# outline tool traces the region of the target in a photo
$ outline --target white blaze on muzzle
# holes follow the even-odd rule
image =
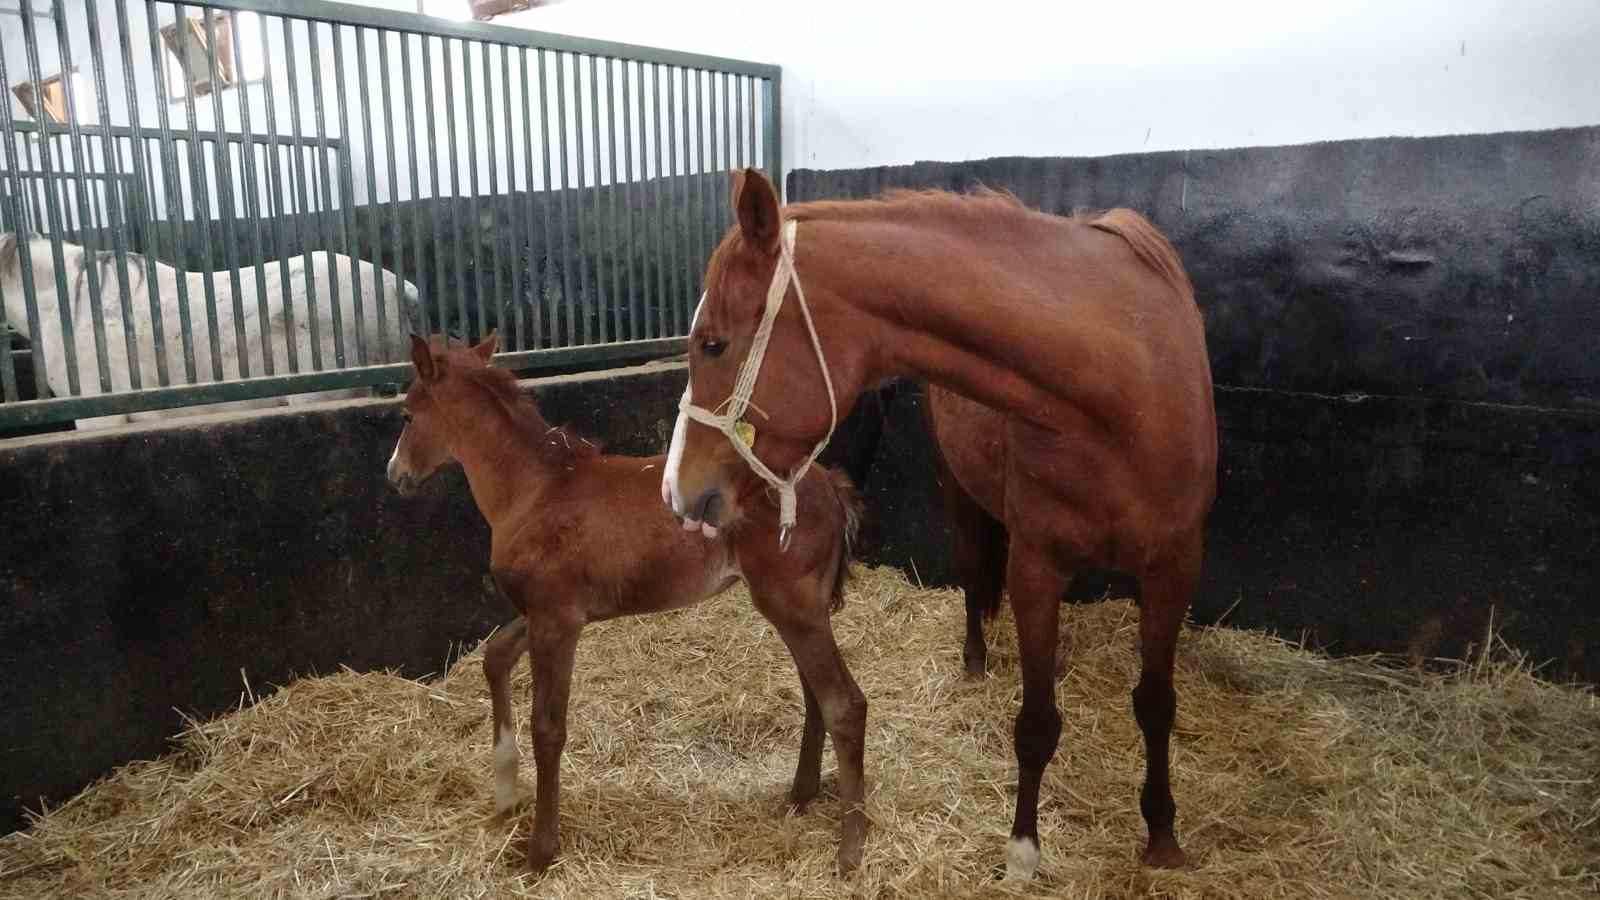
[[[794,246],[798,222],[792,220],[784,224],[780,247],[780,257],[768,293],[763,317],[753,337],[749,352],[740,369],[731,393],[714,411],[694,405],[687,389],[680,403],[680,427],[684,416],[721,431],[753,471],[779,492],[779,548],[787,549],[796,519],[796,486],[827,445],[837,424],[837,408],[834,390],[826,361],[794,264]],[[774,326],[791,282],[828,395],[830,418],[829,430],[815,446],[809,456],[785,478],[778,476],[757,457],[753,450],[757,432],[753,425],[744,421]],[[675,433],[673,443],[681,451],[680,441]]]

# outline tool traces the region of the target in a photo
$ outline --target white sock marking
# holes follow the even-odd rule
[[[519,753],[514,733],[509,730],[497,729],[494,750],[495,806],[497,812],[505,812],[515,805],[517,797],[516,785]]]
[[[1008,841],[1006,855],[1006,879],[1023,880],[1030,880],[1035,876],[1040,856],[1038,846],[1032,839],[1013,837]]]

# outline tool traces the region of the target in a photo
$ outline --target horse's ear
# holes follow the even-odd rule
[[[420,379],[425,381],[432,380],[436,374],[434,362],[430,348],[425,340],[416,334],[411,334],[412,360]]]
[[[479,344],[471,348],[472,352],[481,359],[484,364],[488,365],[491,361],[497,345],[497,334],[495,330],[491,330]]]
[[[773,186],[758,169],[746,168],[733,172],[732,193],[733,203],[743,237],[750,245],[768,253],[774,253],[778,250],[780,219],[777,194]]]

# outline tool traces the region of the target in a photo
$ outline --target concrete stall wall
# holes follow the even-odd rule
[[[834,171],[794,171],[787,189],[792,200],[870,196],[890,187],[1003,188],[1050,212],[1125,204],[1147,214],[1174,240],[1196,285],[1214,371],[1221,443],[1220,496],[1211,521],[1206,582],[1194,614],[1200,620],[1269,628],[1338,651],[1458,655],[1481,643],[1490,624],[1554,674],[1600,680],[1600,617],[1594,613],[1600,563],[1600,291],[1600,128],[1085,158],[1013,158]],[[936,582],[946,580],[944,532],[920,418],[920,392],[903,386],[878,399],[884,437],[868,485],[870,551]]]
[[[0,445],[0,507],[8,524],[0,551],[0,792],[0,830],[22,825],[22,808],[62,800],[117,765],[158,754],[183,726],[179,711],[208,718],[238,705],[247,679],[258,695],[307,673],[394,668],[412,677],[443,670],[453,649],[474,643],[514,614],[487,583],[488,533],[457,467],[443,472],[418,495],[402,498],[388,488],[383,471],[402,427],[395,401],[338,403],[305,411],[210,417],[184,425],[29,438]],[[667,443],[683,380],[682,366],[647,367],[534,382],[541,408],[554,423],[573,423],[617,452],[652,453]]]

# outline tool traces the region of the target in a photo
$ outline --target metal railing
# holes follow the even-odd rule
[[[706,258],[731,220],[728,171],[750,164],[780,179],[780,70],[774,66],[311,0],[209,0],[199,3],[60,0],[45,18],[24,1],[15,23],[24,49],[0,45],[0,220],[28,240],[0,241],[0,430],[120,413],[365,386],[406,380],[406,330],[476,338],[497,328],[504,364],[521,369],[590,364],[680,351]],[[65,116],[45,124],[23,118],[11,100],[16,84],[48,82],[58,71]],[[28,338],[34,385],[19,385],[7,328]]]

